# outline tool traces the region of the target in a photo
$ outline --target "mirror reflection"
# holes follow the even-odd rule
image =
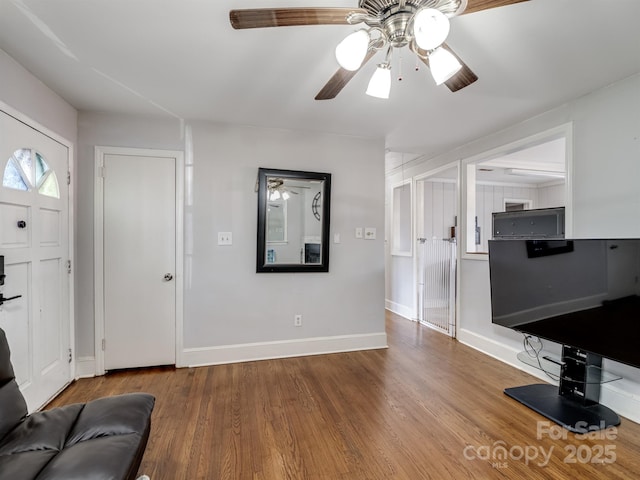
[[[258,243],[257,272],[300,271],[328,271],[328,262],[329,244],[328,240],[329,224],[330,174],[310,172],[268,169],[260,169],[258,181]]]

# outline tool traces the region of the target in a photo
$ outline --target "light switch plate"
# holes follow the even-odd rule
[[[365,239],[372,240],[376,239],[376,228],[374,227],[367,227],[366,229],[365,227],[364,237]]]
[[[232,245],[232,233],[230,232],[218,232],[218,245]]]
[[[363,238],[363,230],[361,227],[357,227],[355,230],[355,238]]]

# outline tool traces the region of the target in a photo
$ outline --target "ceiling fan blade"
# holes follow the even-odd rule
[[[369,48],[360,68],[354,71],[347,70],[343,68],[339,68],[336,72],[324,86],[316,96],[314,100],[326,100],[335,98],[346,85],[365,64],[377,53],[377,49]]]
[[[251,9],[231,10],[229,16],[231,24],[234,29],[242,29],[287,26],[349,24],[348,17],[352,14],[356,14],[367,15],[367,10],[356,8],[265,8],[263,9]]]
[[[523,2],[528,0],[469,0],[466,8],[461,14],[466,14],[473,13],[479,11],[500,7]]]
[[[445,42],[440,46],[449,51],[460,63],[462,67],[457,73],[444,82],[447,87],[453,92],[455,92],[462,89],[478,80],[477,76]],[[414,43],[411,44],[411,48],[418,57],[428,68],[429,66],[428,52],[422,49]]]

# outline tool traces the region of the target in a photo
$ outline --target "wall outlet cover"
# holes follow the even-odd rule
[[[370,240],[375,240],[376,238],[376,228],[374,227],[369,227],[365,228],[364,238]]]

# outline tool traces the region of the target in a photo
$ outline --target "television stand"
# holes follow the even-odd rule
[[[599,403],[600,384],[621,378],[605,374],[601,369],[602,357],[576,348],[564,345],[562,351],[562,360],[558,361],[546,355],[538,358],[527,357],[536,361],[525,361],[526,356],[518,355],[519,359],[532,366],[548,371],[539,358],[546,360],[547,364],[559,366],[559,386],[548,384],[537,384],[508,388],[504,390],[505,394],[572,432],[581,433],[609,428],[620,424],[620,418],[613,410]]]

